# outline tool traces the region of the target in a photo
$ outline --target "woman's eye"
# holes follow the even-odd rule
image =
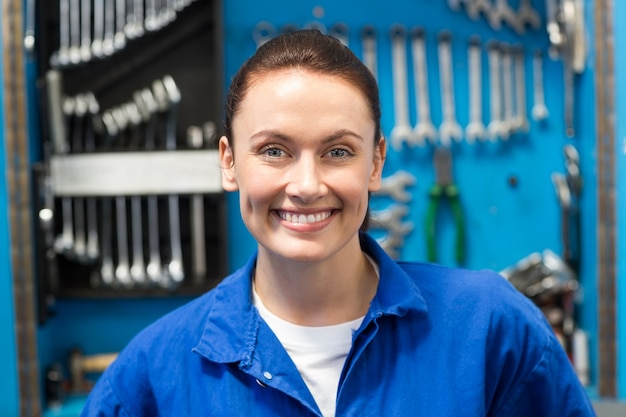
[[[336,148],[338,149],[334,149],[329,152],[329,155],[334,158],[345,158],[349,156],[350,154],[351,153],[347,150],[342,148]]]
[[[278,158],[284,156],[284,152],[280,149],[276,148],[266,148],[261,152],[265,155],[272,158]]]

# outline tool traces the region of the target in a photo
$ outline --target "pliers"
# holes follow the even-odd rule
[[[441,200],[447,200],[453,216],[456,231],[455,254],[456,262],[460,265],[464,263],[465,259],[465,222],[459,198],[459,190],[453,181],[452,168],[452,157],[451,148],[444,146],[440,146],[434,149],[433,162],[435,170],[435,182],[429,191],[429,203],[426,218],[425,225],[427,245],[427,257],[429,262],[437,262],[436,235],[436,228],[437,214]]]

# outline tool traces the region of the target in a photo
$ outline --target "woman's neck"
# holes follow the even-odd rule
[[[378,278],[375,270],[361,250],[357,239],[356,244],[349,244],[331,258],[315,262],[298,262],[274,256],[260,248],[255,271],[255,289],[268,310],[285,320],[299,325],[316,326],[331,325],[350,321],[362,316],[367,312],[371,300],[376,293]]]

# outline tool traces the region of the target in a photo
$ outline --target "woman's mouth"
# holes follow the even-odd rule
[[[277,211],[279,217],[284,220],[290,223],[297,224],[307,224],[318,223],[327,219],[331,216],[332,212],[331,210],[321,211],[322,212],[303,214],[305,213],[300,213],[285,211]]]

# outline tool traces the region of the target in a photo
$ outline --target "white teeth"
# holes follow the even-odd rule
[[[306,214],[300,214],[285,212],[281,212],[280,217],[288,222],[298,224],[308,224],[312,223],[319,222],[326,219],[330,216],[330,212],[326,212],[314,214],[304,215]]]

